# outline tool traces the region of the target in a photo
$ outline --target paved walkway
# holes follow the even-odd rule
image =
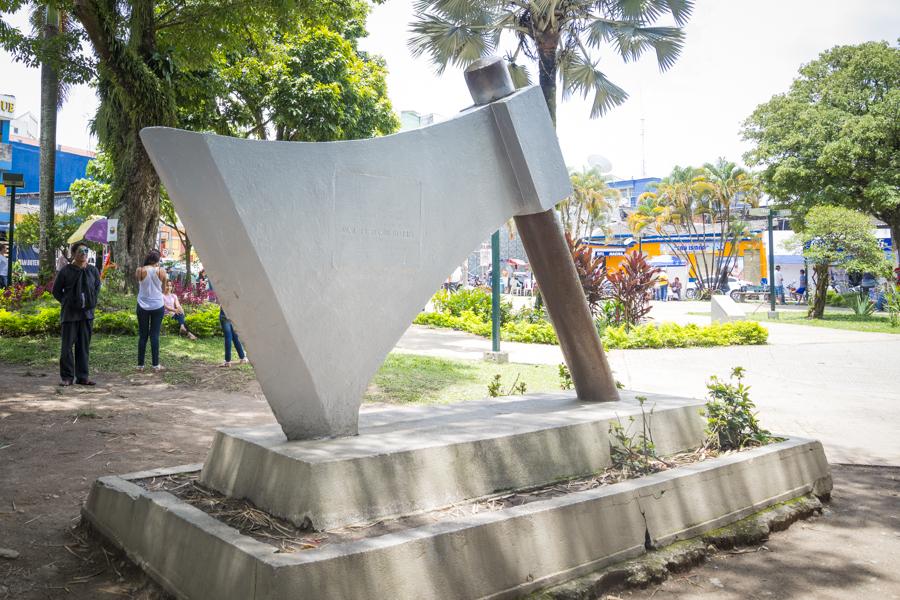
[[[765,323],[770,332],[770,343],[764,346],[748,346],[655,350],[614,350],[609,352],[611,365],[617,377],[627,388],[650,392],[664,392],[699,398],[705,395],[705,383],[710,375],[727,376],[733,366],[743,366],[764,426],[776,432],[820,439],[823,443],[830,461],[861,464],[900,465],[900,390],[897,377],[900,372],[900,335],[868,333],[787,324]],[[490,348],[490,340],[462,332],[413,326],[403,336],[395,350],[426,355],[477,360]],[[563,361],[558,346],[504,342],[501,348],[509,353],[511,362],[555,365]],[[708,312],[708,304],[697,302],[657,304],[652,313],[657,320],[706,323],[709,316],[687,314],[691,312]]]

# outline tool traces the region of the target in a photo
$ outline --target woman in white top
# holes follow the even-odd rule
[[[137,302],[137,317],[139,330],[138,351],[138,370],[143,370],[145,361],[146,345],[149,338],[151,348],[153,369],[157,371],[162,370],[159,360],[159,339],[161,324],[164,316],[165,306],[162,289],[168,278],[165,270],[159,267],[160,253],[153,249],[147,256],[142,267],[138,268],[135,273],[139,286]]]

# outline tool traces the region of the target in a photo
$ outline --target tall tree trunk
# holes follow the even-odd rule
[[[556,126],[556,94],[557,58],[557,48],[559,40],[559,33],[540,35],[537,41],[538,48],[539,84],[542,90],[554,127]]]
[[[73,11],[84,27],[99,60],[101,106],[97,116],[105,119],[101,141],[116,159],[114,190],[116,207],[121,210],[120,239],[116,246],[117,261],[125,274],[126,286],[136,289],[132,272],[141,265],[147,252],[155,245],[159,222],[159,196],[160,182],[139,138],[140,129],[149,126],[173,126],[177,119],[172,83],[156,72],[154,2],[150,0],[131,1],[127,40],[120,37],[121,25],[116,3],[93,0],[74,0]]]
[[[55,272],[55,251],[50,242],[54,223],[55,209],[55,177],[57,113],[59,102],[59,78],[55,68],[44,61],[41,65],[41,106],[40,129],[39,218],[39,281],[44,284],[51,279]],[[48,7],[43,32],[44,38],[48,40],[58,35],[59,15],[55,9]]]
[[[892,242],[892,248],[896,257],[896,265],[900,267],[900,209],[895,213],[897,214],[886,215],[887,219],[882,217],[889,226]]]
[[[137,284],[132,275],[137,268],[141,266],[148,252],[155,247],[159,224],[159,203],[160,181],[140,141],[135,139],[128,156],[120,158],[128,168],[123,175],[124,186],[118,189],[117,205],[122,207],[122,215],[119,228],[119,240],[116,246],[117,263],[125,275],[126,286],[135,291]]]
[[[184,242],[184,255],[186,284],[189,288],[192,283],[192,261],[191,257],[192,249],[192,245],[189,237],[185,231]]]
[[[814,318],[819,319],[823,318],[829,280],[829,264],[814,264],[814,270],[816,277],[816,285],[814,301],[808,313],[808,318]]]

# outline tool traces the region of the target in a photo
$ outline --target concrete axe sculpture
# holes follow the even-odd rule
[[[568,176],[540,88],[534,87],[513,93],[507,82],[499,92],[487,90],[489,104],[472,108],[450,120],[425,128],[374,139],[318,143],[254,141],[164,128],[146,128],[141,133],[142,141],[202,257],[222,306],[245,341],[264,394],[288,440],[357,434],[359,407],[365,388],[392,347],[446,276],[477,245],[511,217],[545,213],[571,192]]]

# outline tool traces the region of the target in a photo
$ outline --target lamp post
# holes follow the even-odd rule
[[[7,287],[12,286],[12,279],[13,265],[16,260],[16,254],[14,242],[15,224],[15,209],[16,189],[25,186],[23,173],[2,173],[2,181],[3,185],[11,189],[10,204],[10,218],[8,239],[9,253],[7,269]]]
[[[496,354],[500,352],[500,277],[500,248],[499,229],[492,234],[491,241],[492,263],[492,279],[491,283],[492,295],[492,352]]]

